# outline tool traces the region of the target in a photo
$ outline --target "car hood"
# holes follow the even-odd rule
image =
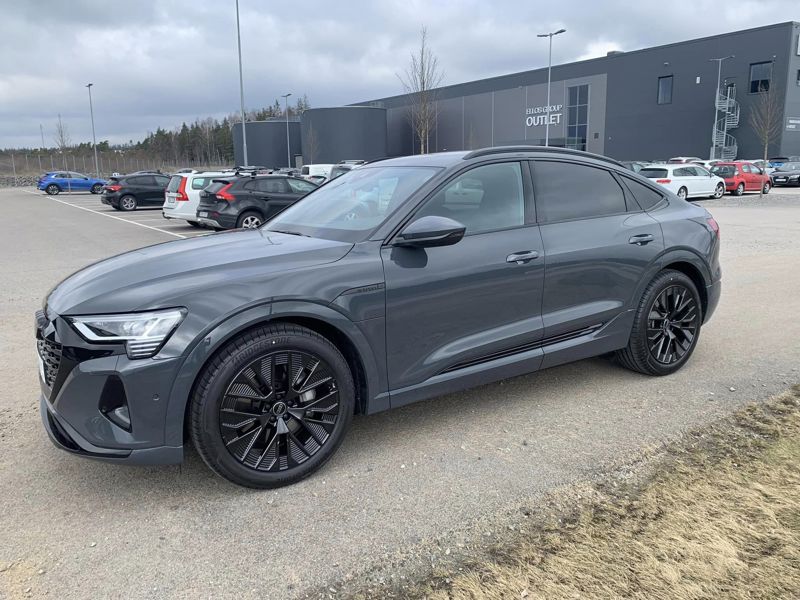
[[[213,290],[226,289],[232,294],[239,283],[271,279],[285,272],[340,260],[353,246],[349,243],[257,230],[233,230],[228,232],[163,243],[129,252],[95,263],[76,272],[57,285],[49,294],[46,301],[48,316],[117,313],[179,306],[187,298],[199,298]]]

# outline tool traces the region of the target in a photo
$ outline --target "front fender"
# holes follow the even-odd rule
[[[327,305],[300,301],[276,301],[257,305],[235,314],[222,321],[204,335],[203,339],[190,352],[179,368],[171,390],[165,418],[165,444],[178,446],[183,444],[184,418],[194,383],[211,356],[237,334],[250,328],[276,319],[297,317],[315,319],[334,327],[347,337],[357,350],[363,363],[366,378],[368,407],[376,396],[387,391],[385,368],[379,367],[386,362],[376,360],[376,355],[383,358],[385,345],[379,337],[375,350],[368,341],[367,334],[383,335],[383,319],[372,319],[359,323],[352,322],[346,316]],[[381,408],[370,406],[370,413]]]

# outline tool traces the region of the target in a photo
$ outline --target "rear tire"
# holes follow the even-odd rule
[[[45,190],[48,195],[58,195],[60,191],[60,189],[58,185],[54,184],[48,184],[50,185],[46,186]]]
[[[306,328],[288,324],[264,325],[242,334],[224,346],[202,371],[193,393],[189,416],[189,428],[192,441],[203,460],[214,472],[236,484],[253,488],[274,488],[297,482],[316,471],[335,453],[351,423],[355,404],[355,393],[351,371],[342,354],[329,340]]]
[[[242,213],[237,220],[237,228],[249,228],[253,229],[259,227],[264,221],[263,217],[259,213],[252,211],[247,211]]]
[[[676,372],[687,362],[694,350],[698,341],[703,317],[700,297],[694,282],[686,274],[673,270],[665,270],[658,274],[645,289],[635,314],[633,326],[627,347],[616,352],[617,359],[624,367],[644,374],[662,376]]]
[[[96,195],[101,193],[104,187],[100,184],[94,184],[91,189],[91,193]]]
[[[766,195],[770,192],[771,188],[771,187],[770,183],[766,182],[767,183],[764,183],[762,190],[762,194]]]
[[[119,199],[118,206],[120,210],[125,211],[134,211],[137,207],[137,201],[135,197],[131,195],[126,195]]]
[[[744,183],[739,183],[733,193],[736,196],[741,196],[744,194],[745,188]]]

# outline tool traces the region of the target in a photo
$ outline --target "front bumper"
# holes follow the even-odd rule
[[[773,178],[771,179],[773,187],[788,186],[800,186],[800,179],[796,178],[791,179],[787,179],[780,181]]]
[[[40,405],[43,424],[52,442],[62,450],[88,458],[134,464],[177,464],[183,460],[183,445],[168,445],[165,440],[167,402],[179,360],[174,358],[129,360],[121,348],[88,344],[59,316],[49,323],[40,312],[37,316],[37,333],[40,361],[39,377],[41,390]],[[127,406],[130,423],[126,429],[111,417],[108,407]]]

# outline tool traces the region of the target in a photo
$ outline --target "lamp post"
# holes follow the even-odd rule
[[[249,166],[247,145],[246,132],[246,123],[244,99],[242,65],[241,40],[240,30],[239,7],[239,1],[235,0],[236,14],[237,41],[238,53],[238,61],[240,85],[240,101],[242,124],[243,156],[244,162],[244,166]]]
[[[543,38],[545,37],[549,38],[549,47],[548,70],[547,88],[546,129],[546,133],[545,146],[549,146],[549,136],[550,114],[550,104],[551,82],[552,47],[552,40],[553,36],[566,32],[563,28],[554,32],[541,34],[537,34],[537,37]]]
[[[93,142],[93,148],[95,168],[95,175],[98,179],[100,177],[99,170],[99,165],[96,144],[95,126],[94,122],[93,111],[93,107],[91,89],[94,83],[89,83],[84,87],[87,87],[89,94],[90,114],[92,130]]]
[[[281,96],[285,101],[286,123],[286,130],[287,152],[287,167],[291,168],[290,136],[289,135],[289,124],[288,101],[288,97],[292,95],[290,92]]]
[[[709,159],[715,159],[717,151],[717,141],[716,136],[718,116],[718,97],[720,92],[721,76],[721,69],[723,61],[735,57],[735,55],[728,55],[728,56],[717,58],[712,58],[708,60],[712,62],[717,60],[718,64],[718,76],[715,94],[715,116],[712,131],[712,155]],[[723,139],[723,147],[724,145],[724,137]]]

